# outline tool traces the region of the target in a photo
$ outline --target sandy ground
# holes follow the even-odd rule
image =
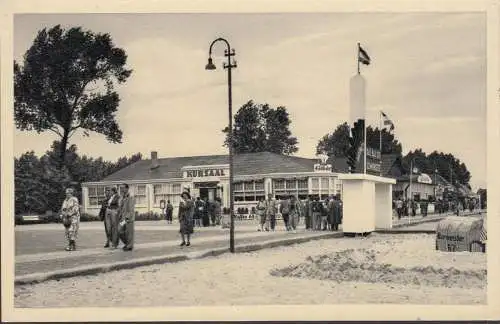
[[[346,238],[315,241],[297,245],[234,255],[227,254],[217,257],[172,264],[150,266],[102,274],[98,276],[86,276],[15,287],[15,307],[174,306],[211,306],[273,304],[347,304],[386,303],[424,304],[486,304],[486,255],[482,253],[448,253],[434,250],[434,235],[416,234],[399,234],[389,235],[373,234],[367,238]]]

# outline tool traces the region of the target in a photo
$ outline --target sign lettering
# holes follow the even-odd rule
[[[314,167],[314,172],[332,172],[332,165],[330,164],[315,164]]]
[[[226,175],[224,171],[224,169],[199,169],[197,170],[187,170],[185,174],[186,179],[187,178],[206,177],[219,177],[224,176]]]
[[[464,241],[464,237],[462,236],[455,235],[451,236],[452,235],[446,235],[439,233],[437,235],[437,239],[441,239],[451,241],[461,242]]]

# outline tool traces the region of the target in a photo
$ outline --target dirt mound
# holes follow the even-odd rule
[[[373,283],[390,283],[408,285],[417,285],[472,288],[484,288],[486,284],[487,270],[461,270],[454,268],[436,268],[432,266],[402,267],[396,267],[389,264],[383,264],[377,263],[377,251],[365,249],[349,249],[333,254],[308,257],[304,263],[270,271],[271,275],[282,277],[292,277],[325,280],[331,280],[339,282],[346,281],[355,281]]]

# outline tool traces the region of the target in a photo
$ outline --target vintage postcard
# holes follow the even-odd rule
[[[2,312],[7,320],[39,321],[144,320],[375,320],[498,319],[498,208],[499,74],[499,7],[496,1],[431,2],[249,1],[136,1],[124,2],[7,1],[0,11],[2,182]]]

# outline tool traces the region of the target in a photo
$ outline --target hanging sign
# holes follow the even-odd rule
[[[314,172],[332,172],[332,165],[330,164],[314,164]]]

